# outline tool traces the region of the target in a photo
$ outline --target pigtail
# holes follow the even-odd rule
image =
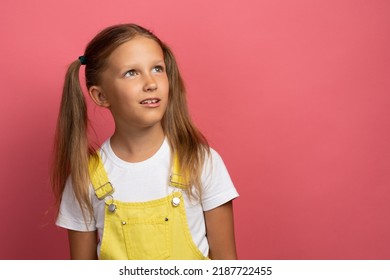
[[[207,140],[201,132],[197,128],[192,121],[189,114],[186,97],[186,89],[174,56],[169,47],[165,44],[161,43],[165,58],[168,78],[170,85],[170,101],[163,120],[163,126],[173,152],[177,154],[182,173],[186,175],[189,182],[189,193],[193,194],[193,185],[200,196],[202,193],[202,184],[201,179],[202,171],[206,156],[210,156],[210,148]]]
[[[79,71],[81,63],[78,59],[72,63],[69,67],[66,74],[56,131],[55,140],[54,161],[52,177],[52,182],[53,190],[56,200],[57,210],[61,200],[66,182],[70,176],[74,192],[83,212],[84,218],[86,217],[85,209],[92,218],[92,208],[89,193],[89,186],[88,161],[90,155],[96,153],[88,144],[88,119],[86,103],[80,84],[79,77]]]

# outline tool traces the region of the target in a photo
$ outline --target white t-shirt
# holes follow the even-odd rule
[[[109,179],[114,187],[115,191],[113,195],[114,199],[126,202],[141,202],[153,200],[165,197],[176,189],[173,187],[169,186],[170,164],[170,148],[167,138],[157,152],[150,158],[142,162],[132,163],[124,161],[117,157],[111,148],[109,139],[103,143],[100,151],[101,157]],[[202,253],[207,257],[209,248],[206,236],[206,231],[203,211],[207,211],[217,207],[239,196],[238,195],[222,159],[216,151],[211,148],[211,157],[206,159],[201,177],[203,185],[202,196],[202,200],[194,198],[189,199],[184,191],[183,194],[188,224],[194,242]],[[65,187],[56,224],[61,227],[72,230],[81,231],[98,231],[99,240],[102,240],[104,224],[104,201],[97,199],[91,186],[91,197],[94,215],[93,219],[87,219],[90,223],[86,225],[79,205],[76,200],[71,184],[69,179]],[[100,250],[100,241],[98,247],[98,255]]]

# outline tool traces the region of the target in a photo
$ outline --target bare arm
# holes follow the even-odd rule
[[[73,260],[97,260],[97,235],[96,231],[88,232],[82,232],[78,231],[68,230],[68,235],[70,250],[70,258]]]
[[[232,260],[237,259],[234,232],[233,209],[232,201],[230,201],[216,208],[209,211],[204,212],[205,216],[206,228],[207,236],[210,248],[209,257],[212,259],[220,259],[218,260],[228,259]]]

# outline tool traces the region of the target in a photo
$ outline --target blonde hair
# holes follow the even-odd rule
[[[164,116],[162,120],[162,126],[167,137],[172,153],[178,156],[182,173],[187,175],[189,182],[189,193],[193,193],[193,186],[201,195],[201,174],[206,155],[211,153],[206,139],[191,121],[188,110],[185,87],[174,56],[169,47],[150,31],[136,24],[122,24],[109,27],[97,34],[87,46],[84,55],[86,84],[87,88],[99,84],[101,72],[105,69],[107,59],[112,52],[122,44],[138,36],[142,36],[153,40],[159,44],[163,52],[169,84],[169,102]],[[93,210],[90,198],[88,166],[89,158],[97,155],[97,150],[93,147],[88,139],[88,132],[89,124],[86,103],[80,84],[79,78],[80,60],[76,60],[69,67],[66,74],[56,131],[54,160],[52,176],[52,184],[58,210],[66,182],[69,176],[71,181],[76,198],[81,207],[85,219],[87,212],[92,219]]]

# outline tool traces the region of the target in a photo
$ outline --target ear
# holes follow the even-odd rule
[[[93,102],[99,106],[107,108],[111,106],[110,105],[106,97],[106,96],[102,90],[101,87],[97,86],[91,86],[88,91],[91,98],[92,98]]]

